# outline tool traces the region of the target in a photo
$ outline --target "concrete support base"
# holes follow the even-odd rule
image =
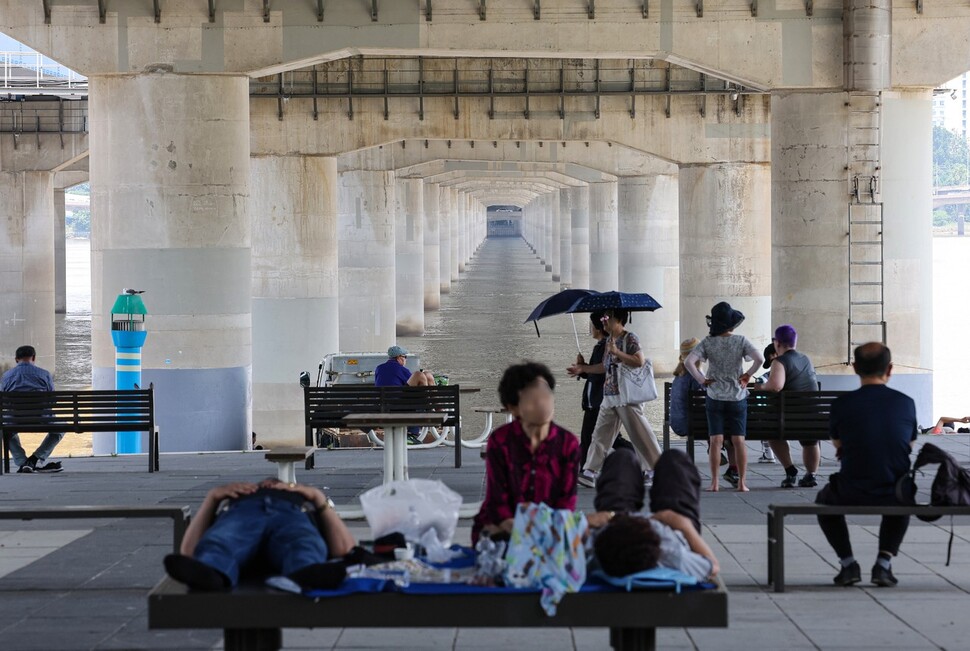
[[[90,78],[90,171],[92,190],[92,319],[93,377],[95,389],[114,388],[114,350],[110,337],[109,310],[122,288],[145,289],[148,338],[143,353],[143,383],[154,382],[162,451],[247,449],[251,437],[252,273],[249,207],[250,160],[248,78],[243,76],[151,73]],[[113,452],[114,436],[95,437],[94,453]],[[176,112],[169,109],[172,97],[184,98]]]
[[[618,184],[614,181],[609,182],[595,183],[589,184],[589,263],[590,289],[598,291],[615,291],[619,285],[618,268]]]

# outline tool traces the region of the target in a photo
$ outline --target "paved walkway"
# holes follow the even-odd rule
[[[722,629],[661,630],[657,636],[661,649],[961,649],[967,647],[965,618],[970,609],[970,522],[957,522],[952,564],[944,567],[950,522],[931,524],[914,521],[894,568],[901,585],[893,589],[831,587],[835,558],[812,520],[790,520],[787,540],[787,593],[776,595],[766,587],[766,508],[769,503],[813,500],[815,489],[777,490],[784,471],[777,465],[753,465],[750,494],[727,491],[703,496],[704,533],[719,558],[730,593],[730,628]],[[160,521],[0,521],[0,636],[2,649],[212,649],[221,646],[217,631],[148,631],[145,595],[163,575],[161,558],[170,551],[170,524]],[[260,453],[162,455],[160,474],[144,473],[144,457],[64,459],[66,471],[58,475],[0,476],[0,508],[45,504],[186,504],[196,506],[210,487],[232,479],[255,479],[275,473]],[[349,630],[284,632],[286,649],[494,649],[510,647],[537,649],[607,649],[606,629],[546,630]],[[318,453],[315,471],[298,471],[299,480],[323,487],[339,505],[356,506],[356,496],[380,481],[381,453],[365,449]],[[471,451],[462,470],[451,468],[451,450],[442,448],[410,453],[411,477],[440,478],[470,501],[482,499],[483,465]],[[850,528],[864,574],[875,555],[877,519],[856,517]],[[965,434],[934,438],[965,463],[970,459],[970,441]],[[825,446],[824,474],[835,469],[831,447]],[[592,491],[581,488],[580,507],[591,508]],[[357,521],[352,528],[360,537],[369,537],[365,523]],[[458,534],[467,541],[467,521]],[[925,490],[932,477],[924,477],[921,483]]]

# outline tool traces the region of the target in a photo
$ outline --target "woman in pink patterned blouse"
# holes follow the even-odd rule
[[[507,368],[498,386],[501,402],[513,416],[514,421],[496,429],[488,439],[486,459],[486,495],[472,529],[472,545],[476,543],[482,531],[494,535],[506,535],[511,532],[516,506],[522,502],[544,503],[554,508],[572,510],[576,507],[577,477],[580,453],[579,443],[574,434],[553,423],[555,379],[548,368],[540,363],[529,362]]]

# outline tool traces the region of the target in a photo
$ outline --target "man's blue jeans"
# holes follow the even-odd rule
[[[38,465],[41,465],[48,459],[55,448],[65,436],[65,432],[47,433],[40,446],[35,450],[34,455],[38,461]],[[19,467],[24,465],[28,458],[17,434],[12,434],[8,440],[8,446],[12,458],[15,465]]]
[[[328,549],[322,535],[306,512],[292,502],[269,495],[257,495],[234,501],[227,510],[217,516],[214,522],[205,532],[196,547],[193,556],[197,560],[219,571],[229,578],[232,586],[238,585],[241,568],[259,555],[265,560],[273,572],[288,575],[309,565],[327,562]]]

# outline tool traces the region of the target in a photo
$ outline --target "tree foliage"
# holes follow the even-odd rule
[[[970,151],[966,140],[960,135],[939,126],[933,126],[933,183],[934,187],[966,185],[970,184],[968,177],[968,161],[970,161]]]

